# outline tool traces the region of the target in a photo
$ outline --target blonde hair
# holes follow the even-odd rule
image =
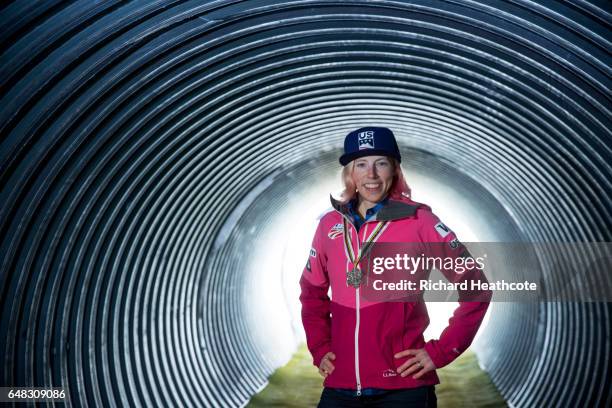
[[[411,196],[411,191],[405,179],[400,163],[394,157],[388,157],[389,160],[394,170],[394,174],[392,183],[387,196],[392,199],[402,199],[403,197],[410,198]],[[341,174],[341,178],[343,189],[340,194],[340,201],[345,204],[355,198],[357,194],[357,189],[352,178],[352,173],[354,169],[355,161],[353,160],[343,167]]]

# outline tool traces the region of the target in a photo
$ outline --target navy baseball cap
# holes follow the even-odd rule
[[[340,163],[344,166],[350,162],[360,157],[377,155],[393,157],[401,163],[401,158],[398,146],[394,134],[390,129],[383,127],[363,127],[349,133],[346,137],[344,143],[344,154],[339,158]]]

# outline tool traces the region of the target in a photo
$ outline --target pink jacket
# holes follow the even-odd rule
[[[307,339],[307,345],[313,357],[313,364],[318,367],[323,356],[330,351],[335,352],[334,371],[324,380],[324,386],[359,390],[366,388],[399,389],[436,384],[440,382],[434,370],[417,379],[397,374],[396,369],[410,357],[395,359],[394,354],[406,349],[425,348],[437,368],[447,365],[460,355],[471,343],[486,312],[491,293],[487,292],[477,301],[466,301],[460,292],[460,303],[439,340],[424,341],[423,333],[430,321],[424,302],[375,302],[359,294],[361,289],[347,285],[346,276],[347,268],[353,268],[345,252],[342,223],[345,216],[355,253],[380,221],[389,221],[376,242],[444,242],[445,256],[460,257],[465,249],[456,239],[455,234],[446,228],[427,206],[407,199],[391,200],[371,219],[366,222],[357,233],[344,206],[332,198],[333,210],[322,216],[315,234],[307,263],[300,280],[301,289],[302,319]],[[460,276],[469,279],[486,280],[479,269],[475,268]],[[457,276],[442,271],[450,281],[457,282]],[[332,300],[328,296],[328,290],[331,285]]]

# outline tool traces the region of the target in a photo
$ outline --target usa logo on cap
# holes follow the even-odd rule
[[[374,147],[374,132],[372,131],[366,131],[358,133],[358,142],[359,150],[368,149],[373,149]]]

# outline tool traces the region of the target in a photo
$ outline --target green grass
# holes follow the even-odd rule
[[[436,387],[436,392],[439,407],[477,407],[482,408],[507,407],[507,405],[490,379],[487,373],[480,369],[476,356],[472,351],[468,349],[451,364],[441,369],[437,370],[440,382]]]
[[[269,378],[269,384],[259,393],[252,398],[247,407],[252,408],[274,407],[293,408],[316,407],[322,390],[322,378],[311,363],[311,357],[305,345],[301,345],[288,364],[276,370]],[[468,350],[450,365],[437,371],[442,383],[436,386],[436,392],[438,400],[438,407],[484,407],[489,408],[507,406],[488,376],[478,365],[475,354]]]

